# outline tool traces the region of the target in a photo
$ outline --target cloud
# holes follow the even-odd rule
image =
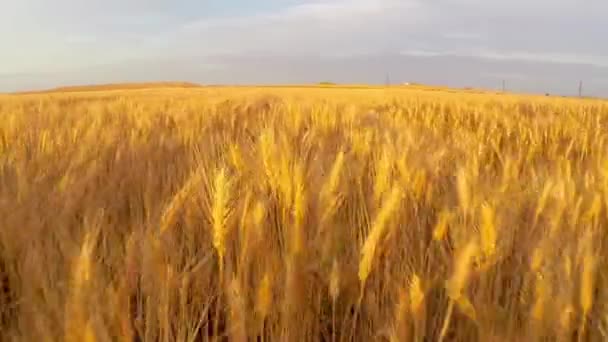
[[[391,0],[327,0],[325,1],[307,1],[274,11],[254,15],[223,18],[206,18],[185,23],[178,28],[152,38],[148,42],[150,46],[162,47],[169,46],[175,51],[186,51],[190,54],[208,55],[219,53],[262,53],[278,55],[326,55],[367,53],[391,50],[403,39],[408,39],[403,34],[409,30],[414,31],[418,25],[422,25],[425,17],[421,3],[416,0],[395,1]]]
[[[548,63],[557,64],[588,65],[608,68],[608,61],[605,56],[595,55],[585,55],[568,53],[550,52],[538,52],[507,50],[503,51],[484,48],[468,48],[466,49],[441,49],[435,50],[413,49],[406,49],[401,51],[400,54],[406,56],[431,57],[443,56],[466,57],[473,57],[483,59],[502,61],[515,61]]]
[[[0,39],[6,48],[0,56],[0,73],[53,71],[74,73],[91,77],[91,82],[101,78],[101,74],[87,71],[98,66],[113,65],[115,69],[103,67],[108,73],[136,78],[145,76],[145,71],[132,65],[147,65],[163,71],[159,76],[186,75],[189,69],[203,78],[210,75],[217,80],[252,82],[269,79],[279,82],[305,78],[292,77],[298,67],[310,74],[310,79],[321,79],[332,71],[328,66],[348,71],[351,76],[339,74],[341,79],[368,81],[376,78],[386,60],[396,56],[412,63],[425,58],[448,63],[441,69],[446,80],[459,78],[464,82],[483,82],[492,75],[527,75],[529,64],[550,66],[551,77],[573,78],[577,69],[608,67],[608,46],[605,42],[604,16],[608,11],[608,1],[602,0],[420,0],[231,0],[220,1],[171,0],[54,0],[22,0],[8,2],[0,12]],[[465,74],[451,70],[450,62],[464,60],[483,63],[485,69],[476,74]],[[421,63],[422,73],[435,73],[439,66]],[[212,63],[226,66],[209,71],[200,67]],[[508,63],[527,72],[515,69],[503,70]],[[600,77],[588,72],[589,78]],[[351,66],[342,68],[341,63]]]
[[[465,40],[478,41],[482,40],[487,39],[487,35],[486,35],[482,32],[461,32],[456,31],[452,32],[446,32],[442,34],[441,33],[441,37],[449,40]]]
[[[58,50],[71,49],[77,35],[131,59],[134,55],[128,51],[128,46],[136,46],[141,57],[200,56],[228,53],[240,54],[261,53],[280,55],[339,55],[423,50],[438,53],[456,51],[461,54],[492,58],[544,59],[563,62],[599,63],[608,57],[608,44],[603,44],[605,27],[602,13],[608,13],[608,2],[601,0],[587,0],[583,3],[577,0],[510,0],[270,0],[258,1],[258,11],[254,5],[249,11],[240,12],[234,9],[245,6],[245,1],[226,0],[223,13],[237,13],[232,15],[214,15],[210,9],[212,1],[171,0],[58,0],[51,2],[44,0],[22,0],[5,6],[1,19],[14,21],[0,37],[10,41],[14,31],[27,35],[32,51],[38,42],[55,41]],[[13,37],[13,44],[24,40]],[[28,16],[35,20],[22,20]]]
[[[608,13],[608,2],[589,0],[584,4],[571,0],[538,0],[532,3],[522,0],[505,1],[495,0],[482,1],[478,0],[310,0],[299,2],[287,7],[253,15],[195,19],[146,40],[147,46],[160,53],[168,51],[201,56],[223,53],[242,54],[260,53],[276,55],[340,55],[370,53],[394,53],[405,50],[423,50],[435,53],[466,55],[488,58],[525,59],[566,63],[589,63],[601,65],[608,59],[608,45],[604,44],[603,20],[598,13]]]

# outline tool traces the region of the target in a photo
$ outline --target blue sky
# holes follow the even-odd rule
[[[579,79],[583,79],[588,94],[608,96],[608,25],[605,20],[608,10],[608,1],[602,0],[251,0],[54,0],[7,0],[0,8],[0,91],[47,87],[68,84],[160,80],[184,80],[205,83],[279,83],[312,82],[331,79],[340,82],[380,83],[388,72],[394,81],[434,82],[457,86],[497,86],[504,78],[513,90],[543,92],[574,93]]]

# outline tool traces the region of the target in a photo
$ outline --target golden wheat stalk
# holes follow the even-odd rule
[[[263,277],[259,284],[256,297],[255,306],[255,310],[259,317],[262,323],[269,315],[272,303],[272,297],[271,280],[270,275],[267,271]]]
[[[389,340],[392,342],[403,341],[407,341],[411,340],[410,334],[411,334],[408,323],[408,307],[410,303],[406,289],[402,287],[399,291],[399,296],[395,310],[394,316],[395,316],[393,325]]]
[[[424,285],[421,279],[417,274],[413,274],[409,285],[408,294],[410,307],[409,307],[414,323],[414,336],[416,341],[424,338],[426,319],[426,315],[425,298],[426,298]]]
[[[96,342],[97,340],[96,333],[93,324],[90,319],[88,320],[84,328],[84,336],[82,341],[85,342]]]
[[[401,191],[396,187],[394,187],[383,203],[381,208],[372,225],[371,231],[365,241],[361,251],[361,257],[359,265],[359,270],[358,274],[360,282],[363,288],[366,281],[370,273],[371,273],[375,252],[381,240],[385,235],[388,223],[391,217],[398,207],[399,201],[401,198]]]
[[[440,213],[436,224],[433,230],[433,239],[436,241],[443,241],[447,234],[450,222],[453,216],[452,212],[447,209],[443,209]]]
[[[595,286],[594,282],[596,262],[595,258],[588,249],[583,258],[580,285],[580,304],[582,312],[578,340],[583,341],[585,336],[586,322],[593,305]]]
[[[475,240],[471,240],[463,249],[455,260],[454,272],[448,282],[447,288],[447,292],[450,299],[448,307],[440,333],[439,341],[443,341],[447,334],[452,316],[454,305],[463,302],[468,300],[462,293],[468,284],[472,263],[478,252],[478,245]],[[473,306],[465,303],[465,311],[468,311],[468,308]]]
[[[338,191],[343,167],[344,166],[345,154],[341,150],[338,154],[330,172],[329,177],[325,185],[320,192],[320,199],[324,208],[319,229],[322,231],[326,227],[326,223],[338,208],[342,199]]]
[[[457,191],[459,203],[462,210],[466,215],[469,211],[471,203],[471,193],[469,181],[469,178],[464,168],[460,168],[457,173]]]
[[[220,271],[221,272],[224,266],[224,257],[226,253],[226,237],[228,232],[228,228],[226,224],[232,209],[230,205],[232,189],[232,183],[227,174],[226,170],[222,168],[216,172],[213,189],[213,196],[211,212],[213,235],[213,245],[218,255]]]
[[[425,298],[425,294],[423,289],[422,282],[420,278],[417,274],[413,274],[410,282],[409,289],[410,306],[410,310],[415,317],[420,314],[423,308]]]
[[[213,193],[211,209],[212,232],[213,234],[212,243],[218,257],[219,273],[219,280],[218,289],[222,292],[224,285],[224,274],[225,264],[224,264],[227,246],[226,238],[228,233],[227,221],[232,211],[230,205],[232,190],[232,183],[224,168],[220,168],[216,172],[213,184]],[[219,327],[221,298],[221,294],[216,305],[215,319],[213,331],[217,339],[219,332]]]
[[[393,165],[392,159],[386,147],[384,147],[380,158],[375,165],[376,165],[375,175],[374,180],[374,186],[373,199],[374,203],[378,203],[382,198],[385,193],[389,189],[392,169]]]
[[[497,234],[495,212],[494,208],[488,204],[484,204],[481,208],[481,221],[480,234],[481,248],[486,258],[490,259],[495,256],[496,250],[497,238]]]
[[[341,288],[340,279],[340,271],[339,266],[337,260],[333,259],[332,268],[330,274],[329,287],[328,291],[332,302],[332,342],[335,342],[336,336],[336,304],[338,297],[340,294],[340,286]]]
[[[545,316],[545,307],[550,293],[550,289],[549,284],[545,276],[540,273],[536,273],[535,294],[535,301],[532,307],[532,311],[531,315],[534,320],[538,322],[541,322]]]
[[[351,334],[354,334],[360,307],[363,297],[367,280],[372,270],[374,256],[379,245],[386,233],[388,224],[391,217],[397,209],[402,195],[401,190],[397,187],[393,187],[392,191],[388,194],[381,207],[380,210],[372,224],[371,231],[365,241],[361,251],[361,258],[360,258],[358,275],[360,283],[360,291],[352,327]]]
[[[239,280],[235,277],[230,281],[228,294],[229,316],[228,314],[229,322],[229,336],[231,341],[244,342],[248,341],[247,326],[246,318],[247,316],[244,294]]]
[[[160,221],[160,228],[159,230],[161,234],[165,232],[174,225],[180,210],[183,208],[193,190],[199,185],[200,185],[203,178],[203,171],[199,168],[191,173],[187,180],[182,187],[171,200],[163,212]]]
[[[292,235],[292,248],[291,252],[295,255],[300,253],[303,248],[305,238],[304,233],[304,221],[307,211],[307,202],[305,184],[305,173],[304,166],[300,163],[298,163],[295,168],[294,182],[293,215],[294,221]]]
[[[93,262],[92,257],[93,251],[97,238],[97,230],[93,227],[87,227],[92,230],[87,231],[82,243],[79,254],[72,267],[72,277],[70,293],[66,306],[65,331],[66,340],[76,342],[84,339],[88,339],[95,335],[90,324],[90,315],[87,297],[87,291],[89,291],[92,279],[92,270]]]

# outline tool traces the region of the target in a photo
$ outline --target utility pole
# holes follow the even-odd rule
[[[582,97],[583,89],[583,83],[582,79],[579,83],[578,94],[579,92],[579,97]]]
[[[388,86],[390,85],[390,80],[388,72],[387,74],[386,72],[385,85]]]
[[[506,92],[506,83],[504,79],[502,81],[502,91],[503,93]]]

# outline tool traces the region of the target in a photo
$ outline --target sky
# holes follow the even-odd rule
[[[503,79],[508,89],[513,91],[575,95],[582,80],[585,95],[608,97],[608,47],[606,43],[608,4],[605,0],[239,0],[6,0],[0,6],[0,91],[35,89],[66,85],[117,82],[158,81],[190,81],[205,84],[269,84],[322,82],[382,84],[387,78],[393,83],[410,82],[429,83],[460,87],[501,88]]]

